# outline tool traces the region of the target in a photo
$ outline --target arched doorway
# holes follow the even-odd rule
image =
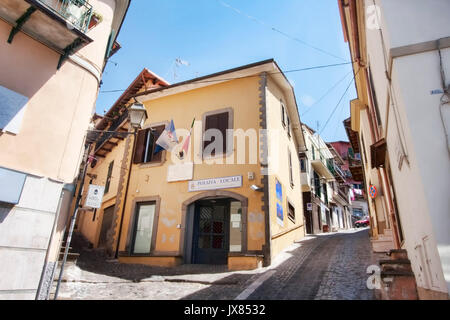
[[[247,249],[247,212],[248,202],[247,198],[239,194],[228,191],[216,190],[198,194],[185,201],[182,206],[182,222],[183,227],[182,234],[182,246],[181,251],[184,258],[184,263],[191,264],[227,264],[229,252],[245,252]]]

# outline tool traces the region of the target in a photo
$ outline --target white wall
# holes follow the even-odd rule
[[[382,136],[387,134],[387,144],[400,217],[405,238],[404,246],[407,250],[419,286],[444,292],[450,289],[450,198],[448,197],[450,185],[450,159],[439,109],[440,95],[432,95],[431,90],[442,89],[440,72],[438,51],[431,51],[395,58],[392,65],[392,89],[389,93],[389,83],[386,78],[381,34],[379,30],[367,29],[367,50],[383,126]],[[381,26],[386,47],[385,55],[393,48],[430,41],[450,36],[450,0],[378,0],[374,2],[381,7]],[[446,76],[446,85],[450,85],[450,49],[442,50],[443,64]],[[400,169],[398,160],[403,152],[408,156],[409,164],[404,161]],[[373,4],[373,0],[366,0],[366,6]],[[447,126],[450,127],[450,120],[447,116]]]
[[[37,291],[42,272],[50,235],[52,230],[62,188],[62,184],[42,178],[27,176],[19,204],[13,207],[0,206],[0,260],[1,264],[0,273],[0,300],[9,299],[34,299]]]
[[[385,17],[389,31],[390,47],[396,47],[403,46],[426,41],[435,40],[440,38],[449,36],[450,1],[446,0],[377,0],[376,4],[380,6],[382,13]],[[373,3],[371,0],[367,0],[367,4]]]

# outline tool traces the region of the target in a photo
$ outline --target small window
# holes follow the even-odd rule
[[[161,134],[165,129],[165,125],[161,125],[146,129],[139,130],[137,137],[135,154],[134,155],[134,164],[145,163],[156,163],[161,162],[162,158],[163,151],[157,152],[155,155],[156,142]]]
[[[320,198],[321,196],[321,188],[320,179],[317,173],[314,170],[313,175],[314,185],[314,189],[316,196]]]
[[[295,223],[295,208],[288,200],[288,217],[291,221]]]
[[[114,167],[114,161],[112,161],[109,165],[107,177],[105,186],[105,190],[104,192],[105,194],[108,193],[110,186],[111,179],[112,175],[113,165]]]
[[[291,137],[291,124],[289,116],[286,113],[287,125],[287,131],[288,137]]]
[[[300,161],[301,172],[306,172],[306,168],[307,162],[306,164],[307,159],[305,158],[301,158]]]
[[[292,162],[292,158],[290,150],[288,148],[288,158],[289,174],[290,184],[292,188],[294,185],[293,177]]]
[[[328,204],[328,198],[327,187],[326,183],[323,183],[322,185],[324,196],[324,200],[325,204],[329,205]]]
[[[283,102],[281,102],[281,115],[282,123],[283,127],[286,127],[286,111],[285,106]]]

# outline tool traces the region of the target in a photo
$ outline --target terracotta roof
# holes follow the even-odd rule
[[[351,127],[351,119],[349,118],[343,121],[345,129],[349,138],[350,143],[355,153],[360,153],[359,143],[358,134],[357,132],[352,130]]]
[[[134,96],[143,88],[146,90],[169,86],[169,83],[157,75],[145,68],[143,70],[123,93],[118,99],[115,103],[104,116],[102,120],[96,127],[97,130],[104,130],[107,128],[109,120],[123,107],[127,105]],[[152,84],[150,85],[146,84],[152,80]]]

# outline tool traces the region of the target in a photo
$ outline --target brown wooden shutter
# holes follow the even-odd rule
[[[154,154],[155,149],[157,145],[156,146],[156,142],[159,137],[165,129],[165,125],[161,125],[161,126],[154,127],[153,130],[151,137],[153,140],[153,147],[151,151],[152,155],[150,163],[151,162],[160,162],[162,158],[162,155],[164,151],[161,151],[156,154]]]
[[[218,127],[217,116],[217,115],[213,114],[215,115],[206,116],[205,123],[205,132],[210,129],[216,128]],[[209,141],[205,140],[203,142],[203,150],[207,148],[206,147],[214,141],[214,140]]]
[[[227,152],[227,137],[226,130],[228,129],[229,119],[229,114],[230,113],[226,112],[217,115],[218,126],[217,129],[222,133],[223,141],[223,153],[226,154]]]
[[[134,156],[133,161],[134,164],[142,163],[145,152],[145,150],[146,134],[148,130],[139,130],[136,137],[136,144]]]
[[[227,138],[226,131],[229,127],[229,112],[222,112],[224,113],[215,114],[207,116],[206,115],[205,124],[205,132],[209,129],[216,129],[220,131],[223,137],[223,153],[227,153]],[[204,149],[210,144],[214,142],[216,140],[208,141],[205,140],[203,143],[203,147]],[[212,151],[212,155],[214,155],[216,150]]]

